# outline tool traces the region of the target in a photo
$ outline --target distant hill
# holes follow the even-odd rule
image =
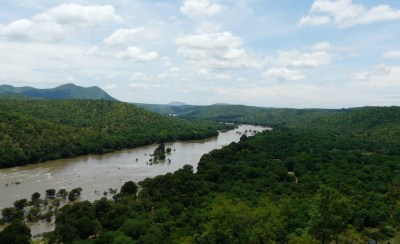
[[[179,116],[183,116],[187,114],[204,108],[206,106],[188,105],[183,104],[181,105],[177,105],[176,106],[177,102],[173,102],[173,106],[172,103],[168,104],[147,104],[135,103],[136,106],[146,109],[146,110],[160,114],[167,115],[171,115],[171,114]]]
[[[103,100],[109,100],[116,101],[116,99],[112,97],[100,88],[96,86],[86,88],[70,83],[53,88],[47,89],[39,89],[31,87],[16,87],[9,85],[0,85],[0,94],[14,95],[18,95],[36,98],[47,99],[80,99]]]
[[[199,110],[190,113],[185,116],[191,118],[211,120],[226,121],[233,122],[238,119],[242,117],[259,113],[264,111],[264,108],[250,106],[240,105],[219,104],[215,104],[210,106],[206,106]]]
[[[188,105],[186,103],[177,101],[174,101],[167,104],[170,106],[181,106]]]

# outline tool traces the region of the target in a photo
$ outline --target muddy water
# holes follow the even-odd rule
[[[45,190],[52,188],[58,190],[62,188],[69,190],[79,187],[84,188],[80,199],[87,200],[96,200],[103,196],[103,192],[110,188],[119,189],[124,182],[131,180],[137,182],[148,177],[152,177],[170,172],[173,172],[187,164],[193,165],[195,170],[198,162],[202,155],[209,152],[214,149],[220,148],[230,143],[239,141],[241,135],[246,131],[261,131],[266,128],[247,125],[243,125],[238,128],[224,133],[219,133],[218,137],[203,140],[183,142],[166,143],[166,148],[172,148],[171,154],[167,155],[167,160],[156,164],[149,162],[152,154],[157,145],[151,145],[133,149],[124,150],[104,155],[93,155],[83,156],[71,159],[66,159],[51,161],[43,163],[7,169],[0,169],[0,209],[12,206],[13,202],[19,199],[26,198],[29,200],[33,192],[38,192],[44,196]],[[33,235],[50,229],[42,224],[36,224],[31,227]],[[252,135],[251,132],[246,135]]]

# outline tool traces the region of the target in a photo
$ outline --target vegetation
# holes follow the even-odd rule
[[[163,105],[159,104],[141,104],[137,103],[139,104],[134,104],[137,106],[153,112],[165,115],[176,115],[180,116],[185,115],[194,111],[196,111],[201,109],[205,106],[189,105],[178,105],[180,106],[175,105],[171,105],[167,104]]]
[[[165,105],[143,104],[137,104],[137,105],[155,113],[164,114],[171,114],[185,118],[228,122],[237,123],[259,125],[278,126],[297,125],[321,118],[329,117],[335,115],[341,115],[358,109],[300,109],[278,108],[265,108],[250,106],[240,105],[218,104],[207,106],[184,105],[178,106]]]
[[[86,88],[74,85],[70,83],[59,86],[55,88],[47,89],[39,89],[31,87],[15,87],[8,85],[0,85],[0,94],[9,94],[15,96],[24,96],[33,98],[48,99],[99,99],[117,101],[99,87],[92,87]]]
[[[400,144],[398,140],[400,119],[400,107],[352,109],[340,115],[335,114],[314,117],[301,123],[278,124],[274,130],[262,132],[252,137],[242,136],[241,141],[211,152],[201,158],[196,173],[187,165],[175,172],[138,182],[140,191],[134,182],[127,182],[112,200],[103,198],[92,203],[86,201],[63,207],[57,214],[55,231],[46,235],[46,239],[51,243],[157,243],[161,240],[166,243],[365,243],[369,240],[399,243],[400,209],[398,202],[400,195]]]
[[[170,118],[149,112],[126,103],[102,100],[34,100],[9,99],[0,101],[0,167],[10,167],[49,160],[70,157],[92,153],[101,154],[125,148],[132,148],[158,142],[182,140],[200,139],[217,135],[217,130],[226,128],[230,126],[216,123],[188,121],[182,119]]]

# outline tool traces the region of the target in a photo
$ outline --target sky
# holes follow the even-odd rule
[[[85,87],[98,86],[119,100],[127,102],[162,104],[177,100],[189,104],[205,105],[217,103],[242,104],[267,107],[317,108],[342,108],[364,106],[383,106],[400,105],[400,1],[396,0],[183,0],[158,1],[154,0],[78,0],[72,1],[46,0],[0,0],[0,84],[49,88],[70,82]]]

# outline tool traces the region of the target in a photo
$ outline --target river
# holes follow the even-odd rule
[[[46,189],[52,188],[58,190],[64,188],[68,190],[79,187],[83,189],[81,196],[81,200],[94,200],[99,199],[103,196],[103,192],[107,191],[111,188],[119,190],[123,183],[131,180],[137,182],[149,177],[165,174],[169,172],[174,172],[186,164],[192,165],[196,169],[201,156],[215,149],[218,149],[233,142],[237,142],[245,131],[262,131],[266,129],[265,127],[254,126],[250,125],[241,125],[236,129],[225,132],[220,132],[218,136],[203,140],[166,143],[165,146],[172,149],[171,154],[167,154],[167,161],[153,164],[149,161],[153,152],[158,145],[155,144],[137,148],[123,150],[103,155],[92,155],[82,156],[70,159],[64,159],[45,162],[43,163],[5,169],[0,169],[0,209],[12,206],[14,201],[25,198],[30,200],[32,193],[39,192],[43,197]],[[45,231],[49,231],[50,225],[39,224],[30,225],[33,235]],[[254,134],[250,132],[248,136]]]

